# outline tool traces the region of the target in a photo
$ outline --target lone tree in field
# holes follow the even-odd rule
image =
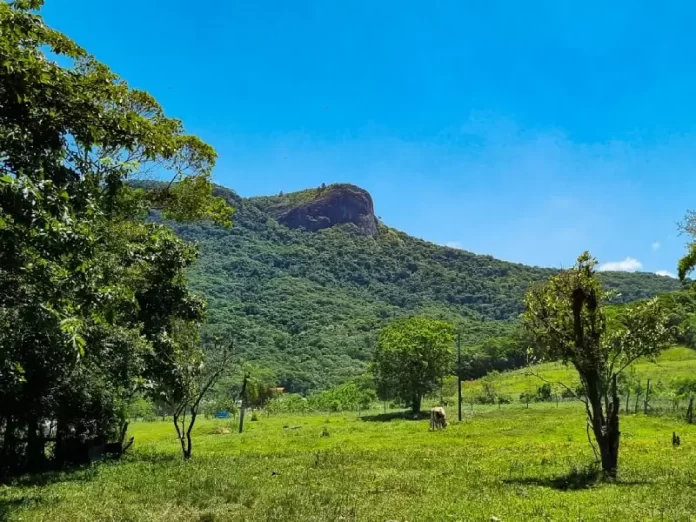
[[[186,348],[181,351],[182,359],[178,365],[180,384],[176,389],[175,394],[170,401],[174,409],[173,422],[182,451],[182,457],[186,460],[191,459],[193,447],[192,433],[200,408],[201,403],[211,389],[225,373],[230,370],[234,354],[232,346],[221,346],[217,339],[211,353],[205,354],[199,347],[197,330],[188,327],[182,336],[184,340],[179,344]]]
[[[413,317],[395,321],[387,326],[380,332],[373,367],[378,393],[383,400],[387,398],[396,398],[411,406],[413,413],[419,413],[423,396],[437,388],[441,380],[450,371],[452,359],[453,327],[448,323],[421,317]]]
[[[531,289],[525,299],[524,325],[536,341],[540,353],[532,355],[533,359],[561,360],[572,365],[577,370],[582,386],[582,394],[579,398],[585,403],[588,420],[588,435],[591,428],[598,447],[602,468],[606,476],[615,478],[618,467],[619,443],[619,398],[617,390],[617,377],[637,358],[655,356],[669,345],[671,335],[666,316],[654,299],[626,308],[615,319],[608,329],[604,309],[609,294],[603,292],[594,270],[596,262],[586,251],[578,259],[574,267],[553,277],[544,285]]]

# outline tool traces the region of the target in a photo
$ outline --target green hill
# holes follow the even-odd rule
[[[546,279],[554,270],[506,262],[487,256],[437,245],[413,237],[382,224],[371,214],[373,202],[366,191],[350,185],[334,185],[276,196],[246,199],[223,187],[216,190],[236,208],[233,229],[226,230],[205,224],[172,225],[181,237],[199,244],[201,259],[189,275],[194,289],[206,297],[210,307],[204,335],[228,334],[237,339],[237,349],[247,358],[276,370],[279,382],[295,391],[323,388],[343,381],[363,371],[372,356],[377,329],[395,317],[417,313],[452,321],[461,329],[464,346],[474,345],[489,337],[508,334],[522,309],[521,300],[529,284]],[[646,273],[605,273],[601,275],[605,285],[620,292],[617,302],[631,301],[679,288],[678,281]]]
[[[579,385],[577,373],[573,368],[557,362],[536,365],[531,369],[523,368],[486,377],[494,386],[497,394],[516,400],[520,394],[542,385],[547,381],[553,383],[561,382],[573,388]],[[660,387],[669,388],[674,387],[674,383],[684,379],[693,379],[696,374],[696,350],[681,346],[672,348],[662,353],[655,361],[645,360],[640,360],[633,364],[627,374],[635,380],[645,382],[651,378],[654,387],[660,383]],[[463,382],[464,394],[468,400],[480,394],[483,389],[482,379]],[[554,386],[560,393],[563,389],[558,386]]]

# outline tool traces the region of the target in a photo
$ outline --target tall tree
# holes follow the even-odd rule
[[[423,317],[412,317],[393,322],[384,328],[379,334],[373,366],[372,366],[378,393],[382,399],[397,398],[409,405],[414,413],[420,413],[422,397],[435,390],[444,376],[450,371],[453,360],[452,348],[453,344],[453,327],[448,323]]]
[[[525,299],[524,325],[537,344],[537,349],[530,349],[530,355],[537,361],[542,359],[559,360],[571,365],[577,370],[582,386],[581,400],[585,403],[588,420],[588,436],[591,429],[598,447],[603,472],[609,477],[615,477],[618,469],[619,444],[620,440],[619,421],[620,406],[616,378],[638,358],[655,356],[669,345],[672,337],[667,318],[656,299],[630,306],[612,320],[612,326],[608,328],[604,309],[609,295],[602,290],[595,273],[596,261],[586,252],[579,257],[575,266],[551,278],[546,284],[532,288]]]
[[[696,268],[696,211],[691,210],[687,212],[685,220],[678,225],[681,232],[691,236],[691,240],[687,246],[688,250],[687,254],[678,261],[678,276],[680,280],[684,281],[689,274]]]
[[[0,462],[5,469],[38,468],[45,458],[42,422],[57,421],[56,457],[63,458],[68,436],[83,440],[107,438],[116,431],[127,399],[139,388],[181,385],[181,372],[174,362],[177,345],[171,334],[176,320],[199,325],[204,313],[203,302],[188,292],[184,270],[196,258],[196,250],[180,241],[167,227],[144,220],[153,208],[174,220],[208,219],[229,226],[232,213],[222,200],[212,196],[211,174],[216,152],[198,138],[185,134],[180,121],[166,117],[157,102],[147,93],[133,89],[66,36],[46,26],[37,11],[43,3],[37,0],[0,3],[0,252],[0,434]],[[151,193],[130,188],[128,180],[152,169],[171,175],[167,189]]]

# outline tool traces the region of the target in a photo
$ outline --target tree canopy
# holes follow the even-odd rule
[[[384,399],[397,399],[411,406],[414,413],[419,413],[422,397],[437,387],[452,368],[453,326],[445,322],[418,316],[395,321],[381,330],[378,340],[373,367],[378,394]]]
[[[189,292],[184,270],[196,259],[196,250],[176,237],[167,226],[145,220],[152,208],[173,219],[203,219],[229,226],[232,212],[224,200],[212,195],[211,172],[216,158],[212,147],[184,132],[181,122],[167,117],[149,94],[135,90],[64,35],[46,26],[37,12],[40,1],[0,3],[0,242],[0,433],[0,460],[6,468],[39,467],[45,458],[43,423],[55,423],[56,459],[66,458],[67,438],[86,440],[113,436],[128,398],[139,389],[166,394],[180,382],[176,364],[177,324],[200,325],[204,312],[204,301]],[[161,190],[147,192],[130,187],[125,181],[154,169],[172,181]]]

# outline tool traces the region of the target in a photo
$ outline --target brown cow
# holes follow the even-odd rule
[[[434,407],[431,409],[430,422],[430,428],[432,429],[445,428],[448,424],[446,417],[446,413],[443,407]]]

